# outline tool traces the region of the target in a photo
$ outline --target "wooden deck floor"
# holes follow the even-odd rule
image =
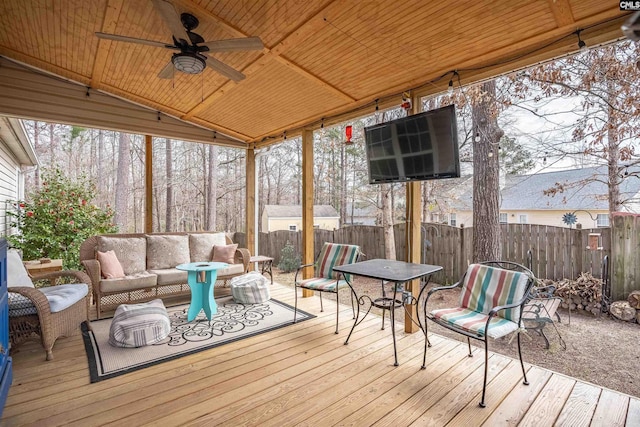
[[[323,426],[327,425],[448,426],[502,425],[545,426],[551,425],[640,426],[640,400],[533,366],[528,366],[529,386],[522,385],[519,361],[495,354],[491,354],[487,408],[477,407],[482,385],[482,351],[476,351],[477,357],[467,358],[465,344],[433,335],[426,370],[421,370],[423,336],[419,333],[406,335],[398,328],[399,367],[394,367],[390,329],[380,330],[380,317],[372,316],[357,328],[349,344],[343,345],[350,323],[350,310],[345,306],[339,335],[334,334],[335,313],[332,304],[321,314],[317,298],[300,299],[302,309],[318,315],[315,319],[90,385],[84,346],[79,336],[59,340],[54,349],[55,361],[45,362],[43,350],[35,343],[26,343],[14,357],[14,381],[2,419],[2,425],[75,426],[111,425],[196,425]],[[272,297],[293,304],[293,291],[289,288],[273,285]]]

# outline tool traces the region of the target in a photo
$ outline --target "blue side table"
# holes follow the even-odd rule
[[[193,321],[200,312],[201,309],[204,310],[207,319],[211,320],[213,314],[217,314],[217,305],[214,298],[214,286],[217,276],[217,270],[226,268],[229,264],[220,262],[196,262],[194,263],[180,264],[175,268],[188,272],[188,284],[191,290],[191,301],[187,318],[189,322]]]

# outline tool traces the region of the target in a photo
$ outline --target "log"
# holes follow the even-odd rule
[[[625,321],[633,321],[636,317],[636,309],[629,305],[628,301],[616,301],[611,304],[610,313],[616,318]]]
[[[628,302],[630,306],[636,309],[640,309],[640,290],[633,290],[629,295],[627,299]]]

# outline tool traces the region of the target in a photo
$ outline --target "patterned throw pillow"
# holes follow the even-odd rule
[[[218,262],[222,262],[230,264],[233,264],[236,250],[239,244],[233,244],[231,245],[222,245],[224,246],[216,245],[213,246],[213,253],[211,261]]]

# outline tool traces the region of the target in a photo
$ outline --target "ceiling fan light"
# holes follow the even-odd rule
[[[195,53],[178,53],[173,55],[172,62],[177,70],[189,74],[198,74],[202,72],[206,66],[206,61]]]

